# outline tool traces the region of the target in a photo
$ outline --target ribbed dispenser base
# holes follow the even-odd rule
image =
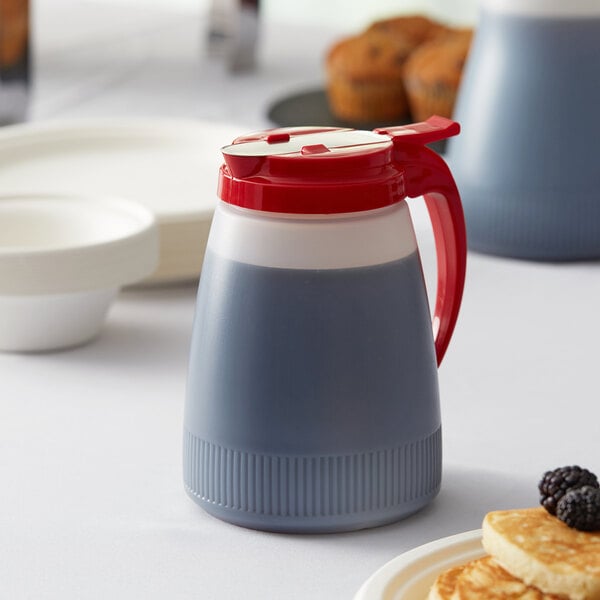
[[[467,229],[469,248],[477,252],[505,257],[535,261],[558,262],[596,260],[600,257],[600,205],[593,194],[582,192],[534,192],[526,193],[522,191],[506,192],[491,189],[475,188],[466,183],[461,188]]]
[[[282,532],[319,533],[347,531],[382,525],[404,518],[428,504],[438,493],[441,481],[441,429],[426,437],[397,447],[343,455],[277,455],[243,451],[224,447],[201,439],[186,431],[184,435],[184,479],[187,494],[209,513],[226,521],[249,528]]]

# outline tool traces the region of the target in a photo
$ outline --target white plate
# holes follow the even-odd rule
[[[474,530],[433,541],[407,552],[393,559],[378,570],[365,582],[355,596],[353,600],[425,600],[430,588],[438,574],[447,569],[467,562],[485,555],[481,542],[481,530]]]
[[[223,158],[219,150],[245,131],[232,125],[216,124],[190,120],[150,119],[97,119],[31,123],[6,127],[0,130],[0,189],[4,194],[43,193],[114,195],[142,203],[154,212],[159,226],[161,242],[159,267],[149,282],[166,282],[196,278],[199,274],[210,223],[216,201],[218,170]]]

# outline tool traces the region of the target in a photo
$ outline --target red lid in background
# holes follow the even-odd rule
[[[263,211],[299,214],[323,214],[365,211],[396,203],[406,198],[403,167],[394,161],[393,150],[399,144],[420,145],[458,133],[458,125],[447,120],[434,117],[426,122],[408,126],[384,128],[371,131],[337,128],[300,127],[275,129],[243,136],[222,149],[225,161],[220,170],[218,194],[223,201],[239,206]]]

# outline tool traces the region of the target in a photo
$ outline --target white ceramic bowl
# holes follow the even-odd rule
[[[32,194],[0,195],[0,351],[44,351],[76,345],[88,341],[99,332],[112,301],[121,286],[133,283],[152,275],[158,263],[159,239],[155,218],[150,210],[136,203],[117,198]]]

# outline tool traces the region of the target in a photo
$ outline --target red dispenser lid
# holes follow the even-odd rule
[[[239,138],[223,149],[225,163],[220,170],[218,193],[222,200],[240,206],[263,211],[298,214],[324,214],[366,211],[399,202],[406,197],[423,196],[431,218],[436,245],[438,268],[438,282],[434,318],[435,347],[438,365],[442,360],[456,323],[464,286],[466,265],[466,232],[460,196],[448,167],[442,158],[423,145],[460,133],[458,123],[435,115],[424,122],[407,126],[382,128],[373,132],[331,128],[292,128],[271,130]]]
[[[301,127],[274,129],[241,137],[222,149],[225,161],[220,170],[218,194],[223,201],[239,206],[263,211],[298,214],[325,214],[364,211],[383,207],[400,201],[406,197],[403,166],[394,162],[393,150],[398,144],[421,145],[456,134],[459,125],[445,119],[434,117],[425,122],[409,126],[384,128],[372,131],[337,128]]]

